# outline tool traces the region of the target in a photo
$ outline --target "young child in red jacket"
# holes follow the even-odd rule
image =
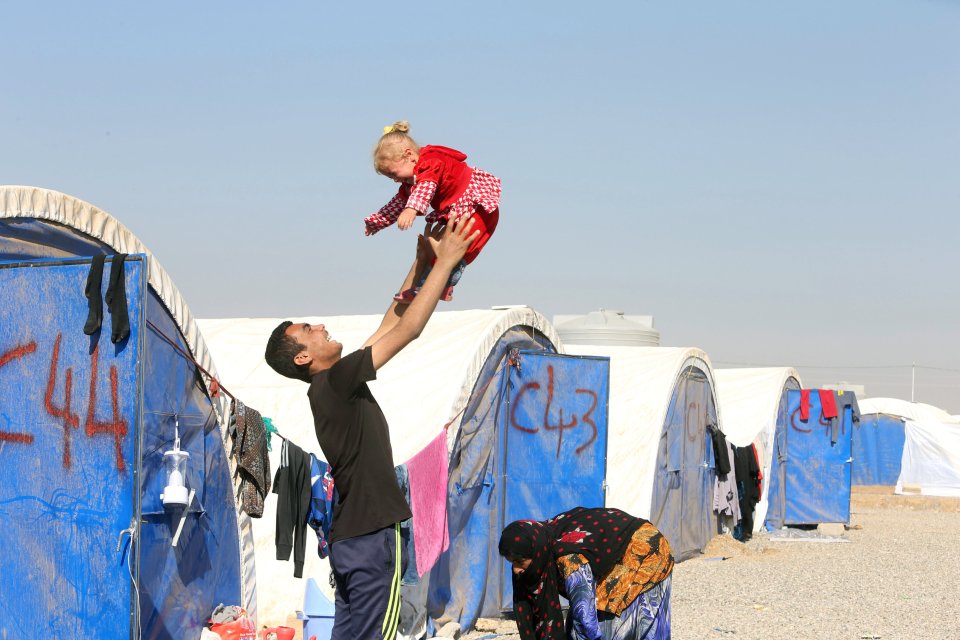
[[[443,299],[448,301],[452,299],[452,290],[459,280],[465,267],[475,259],[492,235],[498,223],[501,186],[498,178],[482,170],[470,167],[464,162],[467,156],[461,152],[448,147],[428,145],[421,148],[409,135],[409,124],[404,120],[387,127],[374,150],[375,171],[401,184],[398,193],[379,211],[365,218],[365,235],[372,235],[396,222],[399,229],[406,230],[412,226],[417,216],[426,215],[426,223],[475,217],[474,230],[481,233],[468,249],[460,265],[451,275]],[[419,286],[397,293],[394,299],[407,303],[414,298]],[[427,277],[423,273],[420,283]]]

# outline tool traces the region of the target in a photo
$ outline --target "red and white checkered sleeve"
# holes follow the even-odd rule
[[[406,203],[406,207],[416,209],[420,214],[425,214],[430,208],[430,204],[437,187],[437,183],[432,181],[419,182],[413,186],[409,197]]]
[[[364,219],[365,225],[365,235],[372,235],[396,222],[405,205],[404,199],[399,192],[383,207],[377,212]]]

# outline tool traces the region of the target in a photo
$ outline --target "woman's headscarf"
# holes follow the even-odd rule
[[[527,520],[513,522],[503,530],[499,543],[500,555],[532,560],[530,566],[519,575],[513,574],[514,608],[521,640],[563,640],[565,636],[559,596],[562,581],[555,559],[568,554],[582,554],[587,560],[597,581],[603,579],[622,558],[635,531],[647,521],[615,509],[588,509],[579,507],[542,522]]]

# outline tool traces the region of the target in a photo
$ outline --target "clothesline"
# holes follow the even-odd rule
[[[195,360],[192,355],[183,349],[171,338],[166,335],[158,326],[147,318],[146,323],[151,328],[166,342],[196,366],[199,371],[209,378],[210,382],[210,393],[214,398],[221,391],[236,402],[236,397],[224,387],[220,381]]]

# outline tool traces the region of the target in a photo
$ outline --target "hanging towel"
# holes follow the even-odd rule
[[[809,418],[809,399],[810,389],[801,389],[800,394],[800,404],[799,411],[801,420],[806,422]]]
[[[449,542],[446,505],[446,491],[448,475],[448,458],[446,444],[446,431],[442,430],[440,434],[420,452],[406,462],[410,481],[411,508],[414,522],[413,526],[417,571],[421,576],[431,569],[441,554],[448,548]]]

